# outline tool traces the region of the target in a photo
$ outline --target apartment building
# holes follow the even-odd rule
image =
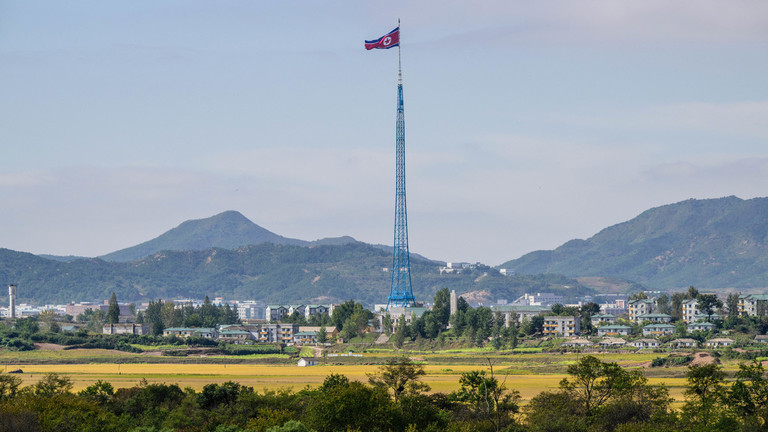
[[[577,316],[544,316],[543,334],[547,336],[554,336],[571,337],[580,334],[580,327],[581,317],[577,315]]]

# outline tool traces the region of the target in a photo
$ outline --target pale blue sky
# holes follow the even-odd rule
[[[734,195],[744,198],[768,195],[768,1],[575,1],[393,2],[71,1],[0,0],[0,203],[0,247],[36,253],[99,255],[146,241],[188,219],[203,218],[232,208],[275,233],[307,240],[347,234],[365,242],[392,244],[394,193],[394,135],[397,68],[397,50],[364,51],[363,41],[381,36],[402,20],[402,52],[405,94],[410,250],[434,259],[498,264],[536,249],[551,249],[570,239],[589,237],[604,227],[630,219],[647,208],[687,199]]]

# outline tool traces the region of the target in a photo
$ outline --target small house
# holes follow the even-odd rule
[[[311,366],[315,366],[318,365],[318,360],[314,358],[300,358],[298,361],[297,365],[301,367]]]

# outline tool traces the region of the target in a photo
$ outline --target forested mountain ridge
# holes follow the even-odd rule
[[[392,253],[364,243],[357,242],[343,245],[296,246],[265,243],[232,249],[212,248],[200,251],[162,251],[139,260],[128,262],[109,262],[99,259],[85,259],[61,262],[26,253],[0,248],[0,280],[17,282],[19,302],[43,303],[100,300],[107,299],[113,291],[121,301],[136,301],[153,299],[196,298],[222,296],[226,299],[251,300],[285,303],[339,302],[354,299],[370,306],[376,303],[385,303],[390,289]],[[411,267],[414,295],[418,301],[430,301],[437,290],[444,288],[454,289],[459,293],[480,292],[487,301],[502,299],[513,300],[527,291],[543,291],[560,293],[570,298],[595,292],[574,280],[555,275],[544,275],[508,277],[489,267],[482,266],[459,274],[439,274],[439,267],[444,263],[411,257]]]
[[[709,289],[727,288],[752,289],[768,286],[768,197],[745,200],[732,196],[718,199],[696,200],[692,199],[647,210],[631,220],[606,228],[587,240],[572,240],[553,250],[531,252],[517,259],[506,262],[498,267],[513,269],[522,274],[559,273],[570,277],[591,276],[617,277],[635,281],[647,286],[660,289],[679,288],[694,285],[698,288]]]

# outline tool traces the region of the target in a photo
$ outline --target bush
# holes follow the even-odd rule
[[[270,344],[238,345],[234,344],[220,344],[220,349],[223,354],[228,355],[240,355],[263,354],[280,354],[281,350],[279,346]]]

